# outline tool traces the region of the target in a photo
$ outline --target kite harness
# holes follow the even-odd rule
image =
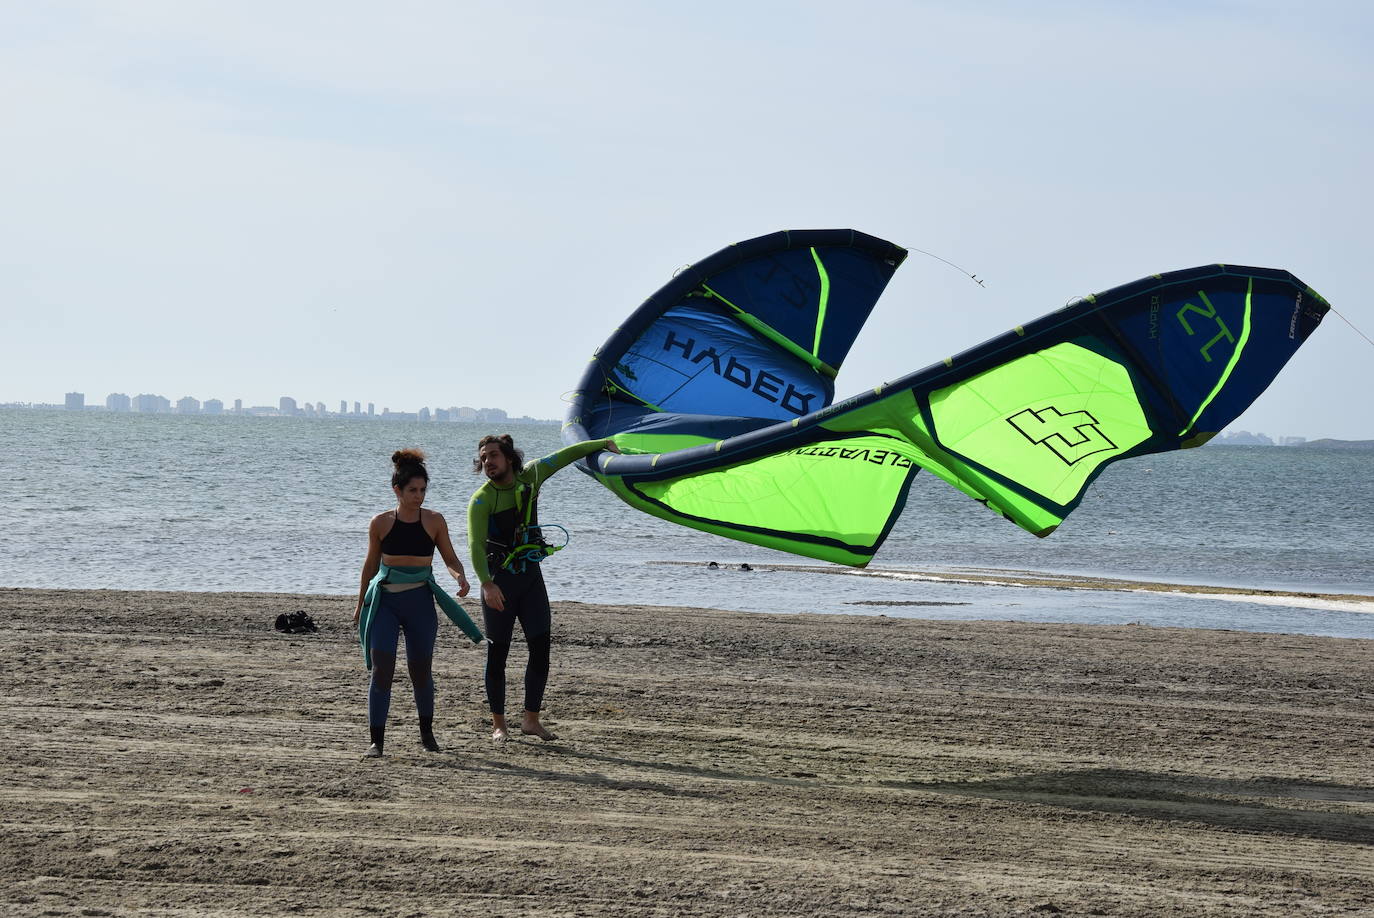
[[[496,568],[518,574],[524,573],[528,565],[541,563],[553,554],[565,548],[570,541],[570,535],[565,527],[557,524],[540,524],[535,516],[537,502],[531,494],[527,500],[521,501],[527,490],[523,485],[516,494],[517,513],[523,516],[515,528],[510,548],[503,554],[499,551],[488,553],[488,563]],[[554,544],[545,537],[546,530],[556,530],[563,535],[561,544]]]
[[[499,568],[516,573],[524,573],[528,563],[540,563],[556,552],[566,547],[570,540],[570,535],[565,528],[557,524],[537,524],[532,526],[521,526],[516,533],[517,545],[508,552],[499,564]],[[552,544],[545,539],[544,530],[557,530],[562,533],[563,540],[561,544]]]

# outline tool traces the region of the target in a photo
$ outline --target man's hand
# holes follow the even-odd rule
[[[483,602],[489,607],[496,611],[504,611],[504,595],[500,588],[496,585],[494,581],[489,581],[481,585],[481,594]]]

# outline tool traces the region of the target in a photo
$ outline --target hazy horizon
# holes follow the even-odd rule
[[[1367,157],[1374,135],[1374,8],[1357,2],[1140,4],[895,2],[699,3],[683,10],[597,0],[567,8],[416,2],[385,8],[350,2],[95,5],[57,0],[0,9],[3,145],[0,311],[14,341],[0,386],[16,402],[49,402],[66,392],[187,393],[273,405],[282,393],[328,404],[361,392],[379,405],[479,402],[531,417],[559,418],[586,362],[623,319],[681,268],[731,243],[781,229],[854,227],[911,249],[837,380],[840,398],[921,369],[1084,296],[1160,272],[1217,262],[1288,268],[1367,334],[1374,334],[1374,307],[1363,288],[1371,193]],[[1374,412],[1353,397],[1374,387],[1371,345],[1333,313],[1235,428],[1314,438],[1374,439]],[[982,287],[922,250],[979,275]]]
[[[415,420],[418,413],[426,409],[433,413],[440,410],[448,411],[455,407],[473,408],[473,406],[443,406],[431,404],[402,408],[378,405],[372,415],[367,415],[365,402],[360,413],[352,412],[351,401],[349,410],[340,414],[324,402],[326,411],[323,417],[311,414],[281,415],[306,420],[329,419],[362,420],[387,420],[383,414],[388,411],[394,420]],[[235,411],[227,401],[222,412],[182,412],[177,410],[175,400],[169,410],[156,412],[108,409],[103,401],[99,404],[87,402],[81,410],[113,414],[149,414],[175,416],[268,416],[259,412],[276,412],[280,409],[272,404],[245,405],[241,411]],[[1277,445],[1284,445],[1282,441],[1293,438],[1308,442],[1331,440],[1343,442],[1374,442],[1374,438],[1347,438],[1321,434],[1315,436],[1297,435],[1283,430],[1251,429],[1232,424],[1219,433],[1213,442],[1225,445],[1229,437],[1268,437]],[[517,415],[499,406],[486,406],[473,409],[480,412],[499,410],[507,413],[504,419],[477,418],[449,418],[442,420],[432,417],[420,421],[426,423],[506,423],[561,424],[564,418]],[[0,399],[0,409],[69,411],[62,403],[50,402],[24,403]]]

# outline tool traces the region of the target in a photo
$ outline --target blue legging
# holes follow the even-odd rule
[[[438,627],[438,621],[432,591],[423,587],[395,593],[383,592],[370,631],[370,644],[373,666],[368,693],[369,726],[385,727],[389,710],[399,637],[402,632],[405,636],[407,666],[413,686],[417,713],[421,718],[433,718],[435,693],[432,672],[432,663]]]

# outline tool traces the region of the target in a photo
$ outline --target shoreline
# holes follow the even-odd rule
[[[1060,573],[1026,570],[965,567],[937,570],[894,568],[853,568],[837,566],[755,562],[748,570],[753,573],[793,572],[875,579],[1050,590],[1160,594],[1374,615],[1374,594],[1309,590],[1256,588],[1209,584],[1195,584],[1121,577]],[[0,590],[44,590],[54,592],[140,592],[224,595],[295,595],[356,599],[352,593],[288,593],[270,590],[187,590],[182,588],[137,590],[34,586],[0,586]],[[853,605],[928,606],[966,605],[970,602],[941,602],[881,600],[855,600]],[[702,568],[704,561],[647,560],[645,566]],[[672,604],[635,603],[631,605],[659,608],[677,608]],[[705,606],[713,611],[729,612],[738,611]]]
[[[695,916],[912,914],[986,916],[1053,914],[1284,916],[1374,910],[1373,641],[1127,625],[1057,625],[554,603],[556,628],[546,719],[561,739],[492,744],[481,690],[482,652],[443,623],[435,665],[440,755],[420,749],[405,675],[397,674],[385,759],[364,761],[366,674],[349,625],[352,597],[287,594],[0,589],[0,627],[19,661],[3,704],[10,740],[0,751],[9,815],[0,848],[0,899],[7,914],[322,915],[410,914]],[[276,614],[299,608],[316,619],[319,634],[283,635],[271,629]],[[525,653],[518,639],[509,665],[515,704]]]
[[[752,566],[752,572],[784,571],[891,580],[1050,590],[1169,594],[1182,597],[1214,599],[1374,615],[1374,594],[1257,588],[1145,580],[1136,578],[1054,573],[1039,571],[964,567],[938,571],[896,568],[852,568],[818,565],[758,563]],[[679,567],[701,567],[701,562],[659,560],[648,564]]]

